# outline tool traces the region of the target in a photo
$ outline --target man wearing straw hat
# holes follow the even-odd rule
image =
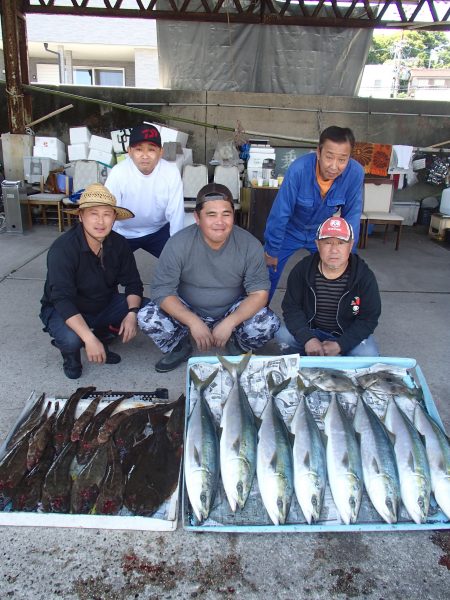
[[[62,353],[64,374],[72,380],[81,377],[82,369],[80,349],[84,346],[88,360],[95,363],[118,364],[121,359],[119,355],[110,351],[94,333],[114,323],[124,343],[129,341],[137,334],[137,313],[142,303],[143,287],[133,255],[124,237],[111,230],[115,222],[135,217],[127,208],[117,206],[115,197],[102,184],[91,184],[81,195],[78,208],[66,211],[78,215],[79,223],[56,240],[49,249],[47,259],[47,276],[42,299],[40,317],[52,339],[52,343]],[[118,284],[124,287],[124,293],[117,293]]]

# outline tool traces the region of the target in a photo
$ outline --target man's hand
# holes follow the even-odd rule
[[[106,360],[106,354],[104,346],[96,336],[92,335],[92,338],[85,342],[85,348],[87,357],[90,362],[99,363],[104,363]]]
[[[269,255],[265,252],[264,254],[267,267],[272,268],[276,273],[277,269],[278,261],[278,257],[273,257]]]
[[[335,341],[328,340],[323,342],[322,341],[322,346],[324,355],[327,356],[336,356],[340,355],[341,351],[340,345]]]
[[[226,317],[214,327],[212,333],[214,341],[214,346],[223,348],[230,338],[234,328],[232,323]]]
[[[322,343],[316,338],[312,338],[306,342],[305,345],[305,351],[308,356],[323,356],[325,355]]]
[[[205,351],[210,349],[214,344],[214,339],[212,333],[208,327],[200,318],[196,318],[190,326],[189,325],[190,332],[197,346],[200,351]]]
[[[136,336],[138,327],[137,326],[137,316],[134,312],[129,312],[124,318],[121,323],[119,331],[119,335],[122,335],[122,342],[127,343]]]

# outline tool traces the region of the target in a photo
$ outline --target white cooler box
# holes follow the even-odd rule
[[[393,202],[391,212],[399,215],[404,218],[403,225],[411,226],[415,224],[417,220],[420,203],[419,201],[398,202]]]

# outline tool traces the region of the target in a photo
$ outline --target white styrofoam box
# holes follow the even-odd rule
[[[1,142],[3,158],[4,174],[6,179],[11,181],[24,180],[24,175],[23,167],[24,165],[24,157],[31,156],[34,140],[34,136],[23,134],[17,134],[3,133],[1,136]]]
[[[417,220],[420,203],[419,201],[412,201],[408,202],[392,202],[392,213],[400,215],[404,218],[403,225],[411,226],[415,224]]]
[[[104,152],[100,150],[93,148],[89,148],[88,160],[92,161],[96,161],[108,166],[112,166],[116,163],[115,156],[112,152]]]
[[[23,157],[24,179],[30,183],[40,183],[42,177],[46,181],[50,171],[63,167],[63,163],[47,157],[29,157]]]
[[[65,147],[61,148],[57,146],[39,146],[35,145],[33,148],[33,156],[38,157],[50,158],[58,161],[62,163],[66,163],[66,152]]]
[[[111,137],[113,145],[113,149],[115,153],[124,153],[128,150],[130,134],[131,134],[131,129],[122,129],[120,130],[111,131]]]
[[[87,143],[81,143],[79,144],[73,144],[68,146],[68,157],[70,161],[79,160],[87,160],[89,151]]]
[[[193,150],[189,148],[182,148],[182,150],[184,158],[184,165],[192,165],[193,163]]]
[[[55,137],[50,137],[36,136],[35,139],[35,146],[50,147],[57,147],[62,149],[65,150],[65,144],[59,139]]]
[[[91,133],[87,127],[78,127],[69,129],[70,143],[73,144],[85,143],[89,144],[89,142],[91,137]]]
[[[113,149],[113,143],[112,139],[108,138],[101,137],[96,135],[92,135],[89,142],[89,149],[99,150],[99,151],[107,153],[112,153]]]
[[[80,160],[75,162],[73,181],[73,188],[74,192],[84,189],[89,185],[93,183],[104,183],[110,172],[110,168],[105,165],[99,164],[99,162],[87,160]]]

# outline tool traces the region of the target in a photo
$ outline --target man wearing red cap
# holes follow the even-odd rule
[[[159,256],[167,240],[184,226],[184,207],[183,188],[180,173],[176,165],[163,159],[161,138],[158,129],[152,125],[143,124],[136,127],[131,131],[127,158],[116,165],[111,171],[105,184],[115,197],[119,206],[128,206],[135,216],[132,222],[116,222],[113,229],[126,238],[133,252],[140,247],[155,256]]]
[[[377,283],[374,274],[363,260],[357,255],[351,253],[354,237],[351,225],[341,217],[331,217],[323,222],[318,229],[315,242],[318,252],[304,258],[293,268],[289,276],[285,296],[282,303],[282,310],[285,323],[276,334],[276,339],[283,351],[292,352],[314,356],[378,356],[379,352],[372,334],[376,328],[381,311],[381,301]]]

